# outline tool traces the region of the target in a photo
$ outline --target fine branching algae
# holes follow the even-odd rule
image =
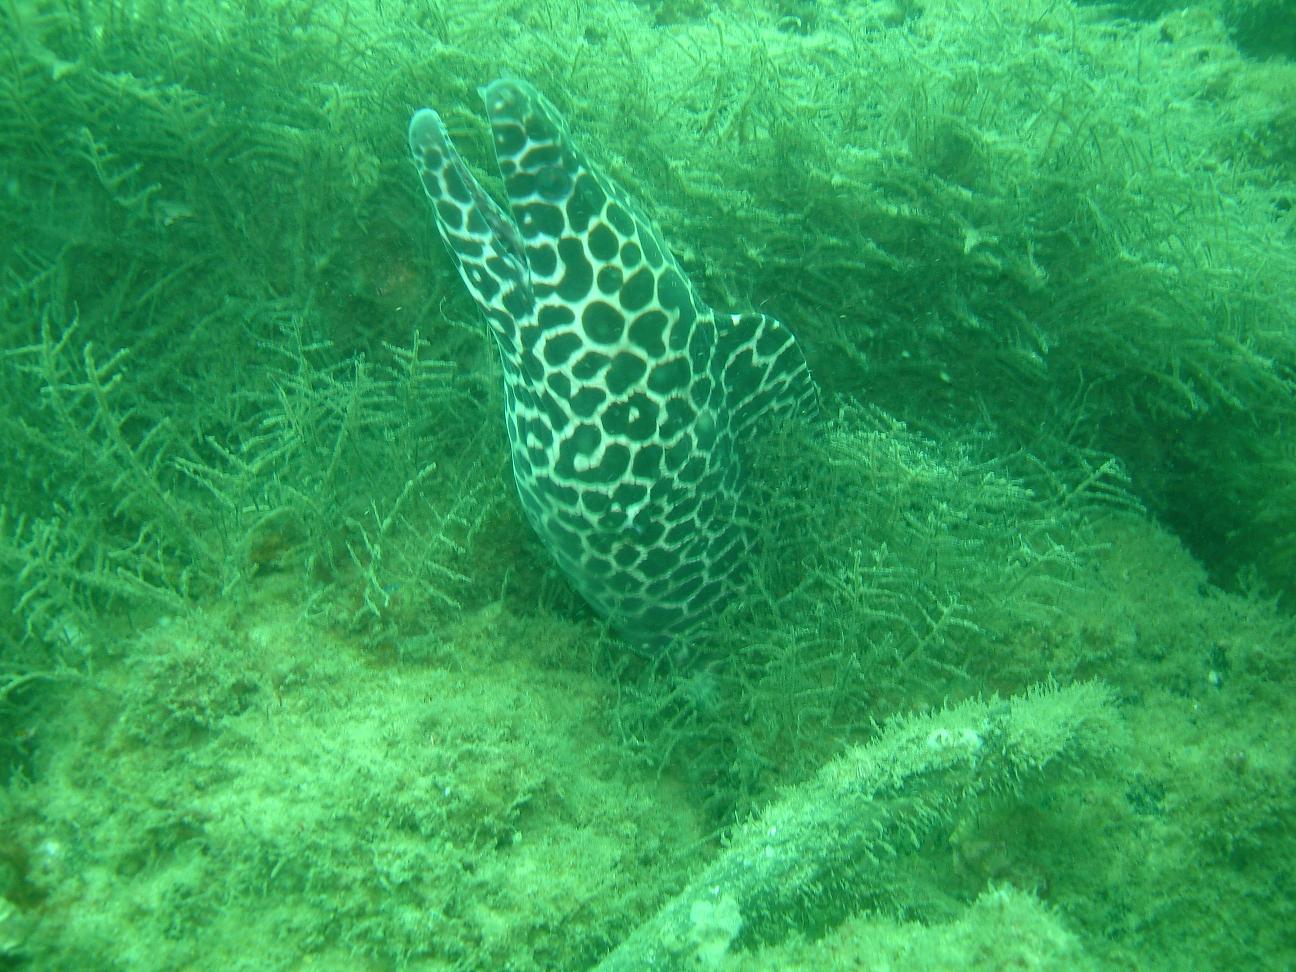
[[[925,910],[923,900],[907,900],[906,859],[979,799],[1028,786],[1043,772],[1089,773],[1114,745],[1110,693],[1094,684],[1036,690],[1012,701],[968,702],[955,708],[890,724],[872,744],[848,751],[737,830],[724,850],[653,918],[638,929],[596,969],[600,972],[624,970],[677,970],[718,967],[726,953],[780,940],[791,929],[812,933],[860,907],[886,907],[911,914]]]
[[[1279,0],[928,2],[259,0],[248,2],[13,0],[0,5],[0,967],[26,969],[302,968],[817,968],[849,967],[862,954],[936,968],[1286,968],[1296,966],[1292,755],[1296,519],[1296,78],[1288,5]],[[477,87],[501,76],[530,79],[627,198],[638,200],[707,307],[751,309],[792,329],[821,393],[818,425],[790,421],[753,440],[742,526],[750,581],[670,652],[637,654],[577,595],[531,531],[514,498],[497,358],[430,222],[404,138],[412,111],[434,104],[476,185],[503,200]]]

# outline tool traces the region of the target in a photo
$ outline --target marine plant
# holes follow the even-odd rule
[[[1291,964],[1291,713],[1291,584],[1294,283],[1289,64],[1255,61],[1211,18],[1175,15],[1129,25],[1067,2],[839,4],[402,3],[15,0],[0,7],[0,469],[0,813],[0,957],[12,967],[238,965],[253,941],[268,969],[317,962],[589,968],[734,846],[760,849],[744,821],[767,806],[830,815],[831,766],[858,768],[947,709],[1010,724],[978,700],[996,693],[1018,714],[1036,711],[1028,688],[1055,678],[1073,701],[1102,677],[1137,745],[1033,772],[1008,787],[1020,749],[990,746],[984,782],[963,754],[886,792],[884,831],[928,836],[900,869],[844,871],[862,882],[788,897],[804,939],[761,915],[756,891],[678,911],[719,960],[746,969],[796,954],[817,969],[886,935],[912,949],[958,934],[997,959],[992,936],[1015,927],[1014,956],[1124,967]],[[530,537],[512,496],[491,353],[425,215],[402,138],[410,110],[433,103],[486,191],[490,145],[472,89],[507,70],[539,86],[658,224],[708,304],[755,307],[792,325],[825,392],[825,426],[787,429],[767,444],[772,481],[753,482],[756,586],[685,654],[641,657],[600,627]],[[867,827],[842,838],[870,850]]]

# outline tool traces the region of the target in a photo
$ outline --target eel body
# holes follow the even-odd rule
[[[788,329],[764,313],[715,313],[703,301],[640,208],[576,146],[560,113],[537,90],[522,81],[501,78],[482,90],[508,206],[500,207],[467,169],[435,111],[419,109],[409,125],[409,145],[439,229],[463,280],[490,327],[502,362],[506,427],[516,484],[526,517],[559,566],[585,599],[623,635],[634,642],[656,644],[686,635],[741,592],[744,565],[752,543],[751,514],[743,505],[744,443],[771,419],[815,412],[818,397],[801,351]]]

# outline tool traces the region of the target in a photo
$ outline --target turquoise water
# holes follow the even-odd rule
[[[4,8],[0,500],[0,967],[22,969],[1044,968],[1289,968],[1295,964],[1292,746],[1296,499],[1296,275],[1292,18],[1283,3],[1212,4],[1184,11],[1026,3],[304,3],[13,3]],[[438,234],[405,138],[414,111],[434,107],[482,191],[507,202],[479,88],[499,76],[527,79],[552,102],[583,154],[658,234],[707,308],[764,313],[794,333],[818,391],[818,416],[739,435],[736,586],[674,643],[621,639],[591,585],[536,535],[515,484],[504,420],[517,414],[481,316]]]

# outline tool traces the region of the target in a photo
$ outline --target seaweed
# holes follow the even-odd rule
[[[1291,119],[1281,65],[1250,64],[1218,33],[1161,34],[1163,24],[1118,31],[1072,5],[936,4],[898,20],[883,4],[846,7],[809,35],[774,30],[754,12],[689,27],[654,60],[639,46],[629,58],[629,91],[571,111],[628,154],[640,144],[638,171],[616,172],[639,198],[654,199],[668,239],[683,240],[686,268],[722,306],[757,303],[793,325],[808,347],[812,371],[831,389],[860,397],[938,436],[960,437],[971,423],[996,435],[1004,454],[1021,449],[1065,465],[1069,441],[1119,458],[1139,500],[1184,537],[1224,584],[1248,564],[1274,591],[1289,592],[1292,578],[1280,568],[1295,525],[1286,519],[1245,547],[1230,540],[1271,503],[1272,481],[1247,474],[1283,454],[1294,400],[1292,167],[1283,140]],[[650,98],[653,85],[675,92],[646,115],[620,107]]]
[[[623,739],[652,767],[686,775],[720,822],[741,815],[767,797],[771,775],[800,777],[832,756],[830,746],[869,732],[867,713],[934,704],[989,686],[1013,686],[1032,663],[994,648],[1050,625],[1090,592],[1086,568],[1103,545],[1091,525],[1107,516],[1139,511],[1118,462],[1075,451],[1072,469],[1044,467],[1035,456],[985,457],[985,443],[938,443],[914,432],[883,411],[844,404],[827,427],[788,426],[758,450],[750,491],[757,538],[750,594],[717,621],[715,634],[683,661],[669,654],[646,663],[622,657],[617,663],[623,697],[617,713]]]
[[[1064,690],[1039,688],[1014,699],[972,702],[924,716],[891,722],[869,745],[848,750],[733,832],[728,846],[653,917],[637,929],[597,967],[598,972],[639,969],[668,970],[721,967],[726,954],[778,942],[795,930],[812,938],[858,908],[884,909],[930,918],[923,903],[906,900],[908,856],[930,843],[930,837],[980,801],[1005,792],[1021,792],[1035,778],[1065,762],[1063,772],[1091,774],[1113,747],[1114,720],[1108,691],[1098,686],[1080,684]]]
[[[846,890],[826,877],[738,939],[723,900],[698,911],[716,958],[741,969],[790,961],[831,969],[833,954],[978,945],[1012,927],[1014,960],[1122,967],[1283,965],[1290,953],[1290,720],[1295,356],[1291,64],[1258,61],[1242,15],[1272,10],[1263,2],[1133,24],[1065,2],[535,4],[320,0],[218,4],[20,0],[0,5],[0,192],[0,733],[5,831],[0,851],[0,962],[16,967],[235,965],[345,964],[589,968],[706,868],[786,786],[824,795],[822,767],[881,750],[879,741],[1056,678],[1068,698],[1096,677],[1112,687],[1135,745],[1083,762],[1083,777],[995,763],[997,785],[981,791],[967,761],[901,780],[884,808],[898,855]],[[431,226],[400,137],[412,108],[438,106],[470,160],[490,156],[473,89],[504,72],[541,86],[657,220],[709,304],[761,307],[795,330],[825,395],[826,421],[753,445],[751,591],[687,650],[643,659],[614,640],[549,566],[512,497],[491,348]]]

